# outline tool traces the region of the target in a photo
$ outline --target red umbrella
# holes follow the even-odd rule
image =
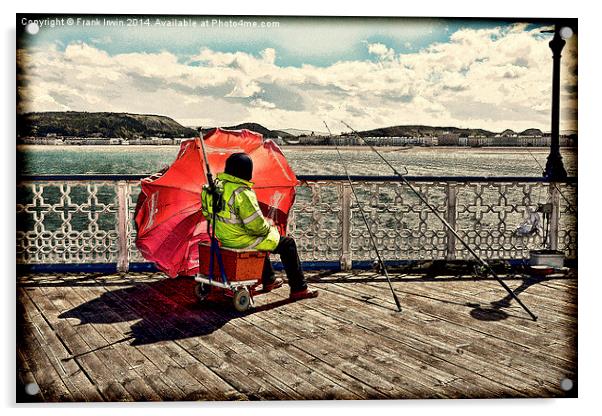
[[[198,257],[197,242],[209,240],[206,221],[201,212],[201,188],[207,181],[200,138],[193,138],[182,142],[177,158],[167,170],[141,180],[141,190],[135,212],[137,231],[136,245],[141,254],[169,276],[192,275],[198,272]],[[281,150],[271,139],[264,140],[260,134],[247,130],[225,130],[217,128],[203,138],[211,171],[215,175],[224,170],[225,161],[232,153],[245,152],[252,158],[254,166],[252,179],[261,210],[266,217],[272,219],[282,235],[286,233],[288,215],[295,198],[295,187],[298,181]]]

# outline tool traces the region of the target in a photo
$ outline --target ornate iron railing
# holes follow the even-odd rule
[[[89,265],[112,264],[120,271],[127,271],[130,265],[146,262],[136,250],[133,214],[138,194],[141,175],[50,175],[22,177],[17,186],[17,263],[25,265]],[[419,190],[470,246],[486,259],[525,259],[531,249],[543,248],[543,231],[527,236],[519,236],[514,232],[530,211],[536,211],[538,204],[549,203],[551,207],[549,233],[550,248],[564,251],[568,258],[577,258],[576,179],[570,178],[564,182],[550,183],[541,178],[519,177],[408,177],[409,181]],[[372,260],[376,255],[345,176],[302,176],[289,224],[289,232],[296,238],[303,261],[335,263],[344,269],[352,268],[353,262]],[[395,177],[356,177],[352,179],[383,258],[387,260],[441,260],[470,259],[469,253],[410,190]]]

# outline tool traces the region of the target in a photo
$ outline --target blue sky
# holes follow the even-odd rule
[[[135,27],[88,27],[78,26],[42,29],[32,45],[58,44],[63,50],[69,43],[80,42],[95,45],[113,55],[131,52],[155,53],[167,50],[183,59],[196,53],[204,47],[223,52],[244,51],[256,55],[266,48],[274,48],[279,52],[276,63],[282,66],[299,66],[306,64],[325,67],[337,61],[356,60],[375,60],[364,47],[364,43],[381,43],[401,53],[413,53],[435,43],[449,41],[451,35],[462,28],[479,29],[503,26],[511,23],[497,20],[466,20],[435,18],[343,18],[289,17],[221,17],[217,16],[193,17],[197,24],[196,28],[171,28],[156,26],[156,18],[169,22],[171,17],[151,16],[139,19],[145,23]],[[235,22],[239,20],[278,23],[278,27],[267,29],[232,29],[215,27],[212,23],[214,19]],[[123,19],[127,25],[127,18],[107,16],[108,20]],[[211,27],[200,27],[204,21],[209,21]]]
[[[165,27],[160,25],[190,20],[184,17],[154,16],[138,19],[136,27],[107,27],[100,15],[101,27],[84,27],[85,17],[72,16],[75,25],[48,27],[42,19],[39,34],[23,34],[24,46],[19,61],[28,82],[19,90],[21,111],[73,110],[78,111],[114,111],[165,114],[187,125],[229,125],[252,121],[274,128],[320,129],[324,118],[353,120],[356,126],[363,129],[402,124],[422,124],[485,128],[492,130],[539,128],[549,130],[551,74],[551,54],[547,45],[550,36],[539,33],[544,23],[534,24],[496,20],[467,20],[430,18],[195,17],[196,27]],[[574,38],[564,53],[563,129],[572,129],[576,124],[576,42]],[[257,28],[228,27],[230,21],[238,23],[256,22]],[[125,16],[108,16],[107,20],[129,22]]]

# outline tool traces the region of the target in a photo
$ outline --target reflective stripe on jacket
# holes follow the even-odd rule
[[[251,189],[253,183],[225,173],[219,173],[215,182],[218,193],[222,195],[219,202],[216,217],[215,234],[218,240],[226,247],[241,249],[252,249],[264,251],[273,251],[279,243],[280,236],[276,227],[270,225],[261,212],[255,192]],[[213,210],[212,196],[204,186],[201,196],[202,200],[202,213],[211,222]]]

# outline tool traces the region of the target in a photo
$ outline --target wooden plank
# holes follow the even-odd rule
[[[291,333],[290,328],[272,325],[268,329],[263,325],[256,325],[264,333],[254,332],[254,336],[260,336],[269,337],[275,341],[277,346],[284,349],[291,358],[303,363],[312,362],[311,370],[316,373],[320,373],[324,377],[337,384],[347,391],[355,392],[356,397],[370,399],[387,397],[362,382],[336,370],[317,357],[313,356],[311,351],[304,351],[295,345],[295,341],[304,336],[313,337],[317,331],[321,330],[315,321],[306,327]],[[181,304],[191,310],[198,310],[197,301],[191,290],[178,291],[178,297]],[[257,306],[266,305],[281,298],[272,294],[267,294],[256,297]],[[239,316],[243,321],[255,324],[257,316],[256,312]],[[214,309],[218,314],[231,313],[230,306],[226,304],[222,308]],[[260,314],[280,313],[280,308],[263,311]],[[259,322],[267,323],[268,322],[259,318]],[[235,327],[237,321],[233,321]]]
[[[112,322],[101,326],[102,330],[97,329],[108,345],[113,343],[115,349],[124,359],[156,393],[161,400],[182,400],[184,396],[183,391],[170,379],[164,376],[159,367],[143,353],[144,348],[129,345],[120,341],[129,336],[128,332],[130,328],[130,315],[123,316],[117,313],[105,303],[102,296],[106,292],[102,289],[87,287],[68,288],[74,299],[79,299],[88,305],[93,304],[95,313],[101,315],[106,322]],[[146,353],[152,355],[152,349]]]
[[[212,399],[216,400],[224,398],[214,394],[212,390],[199,380],[192,375],[197,373],[193,371],[189,372],[185,367],[189,363],[188,359],[183,365],[180,357],[189,355],[173,342],[165,342],[163,343],[140,343],[134,347],[139,350],[142,354],[156,366],[164,381],[168,385],[174,390],[174,394],[163,393],[162,400],[205,400]],[[105,288],[100,288],[103,292],[103,301],[110,308],[115,311],[120,311],[119,316],[130,313],[138,320],[140,316],[135,308],[131,303],[127,305],[121,303],[121,299],[116,298],[112,296],[111,291],[107,292]],[[150,328],[138,329],[138,333],[147,339],[155,338],[159,338]]]
[[[135,336],[143,337],[134,341],[139,348],[145,347],[153,357],[153,362],[161,367],[168,377],[182,389],[185,395],[183,400],[237,400],[245,397],[207,367],[192,356],[185,348],[169,339],[182,334],[169,325],[161,314],[165,307],[156,299],[142,298],[138,295],[122,290],[114,291],[103,287],[105,302],[116,307],[129,309],[136,316],[143,319],[135,324]],[[157,342],[144,342],[144,340],[157,340]],[[151,289],[140,289],[149,291]]]
[[[295,328],[295,332],[300,333],[307,329],[305,323],[308,319],[307,313],[302,313],[298,314],[302,317],[297,320],[299,322],[303,322],[303,326]],[[458,380],[458,378],[448,374],[446,379],[445,375],[436,381],[450,382],[450,380]],[[429,391],[424,386],[419,393],[414,392],[414,397],[423,397],[419,395],[424,395],[424,390]],[[378,358],[382,360],[388,359],[389,358],[381,354]],[[361,334],[359,339],[365,340],[367,334]],[[349,334],[345,332],[345,340],[348,341]],[[383,368],[379,368],[378,371],[379,375],[383,370]],[[433,397],[435,393],[432,393],[426,397]],[[265,318],[265,311],[260,314]],[[492,395],[491,391],[488,391],[488,396]],[[321,319],[325,319],[324,315],[321,315]],[[340,348],[340,341],[339,345],[334,348]],[[287,305],[286,308],[288,308],[293,305]],[[270,332],[273,332],[272,328],[270,328]],[[413,387],[416,383],[412,383]],[[452,388],[447,390],[453,390],[453,386]],[[404,362],[399,364],[404,365]],[[375,365],[378,367],[378,363]],[[284,307],[280,310],[285,309]],[[456,396],[460,395],[458,393]],[[394,370],[390,370],[394,372]],[[280,318],[277,319],[280,320]],[[345,346],[348,347],[348,345]],[[416,372],[419,373],[421,372]],[[340,336],[339,339],[340,340]]]
[[[295,341],[304,338],[313,339],[328,329],[322,324],[318,325],[313,319],[312,324],[313,330],[308,330],[304,327],[300,328],[290,324],[292,322],[306,322],[312,319],[306,315],[293,318],[286,313],[284,307],[270,310],[247,314],[243,319],[260,329],[257,335],[267,338],[277,340],[275,346],[284,350],[293,358],[309,366],[313,371],[318,372],[333,382],[363,399],[375,399],[388,397],[381,392],[371,387],[363,381],[350,376],[336,369],[323,360],[320,353],[313,347],[305,349]],[[279,300],[279,296],[270,295],[260,297],[263,305]],[[322,316],[319,323],[330,318]]]
[[[35,395],[29,394],[26,391],[26,386],[31,385],[40,386],[28,364],[28,362],[31,358],[27,354],[27,345],[17,345],[17,376],[16,399],[16,403],[27,403],[43,401],[43,394],[40,392]],[[23,336],[18,336],[18,339],[24,341]]]
[[[169,284],[160,287],[153,288],[166,304],[170,306],[172,314],[177,314],[181,320],[186,320],[187,326],[187,330],[194,329],[195,323],[201,327],[209,323],[213,325],[223,325],[220,331],[215,331],[204,335],[201,339],[209,342],[212,347],[222,351],[231,362],[236,363],[237,366],[253,374],[262,374],[262,381],[267,382],[285,394],[288,399],[303,399],[303,395],[296,390],[302,385],[295,385],[295,389],[288,385],[286,381],[278,377],[278,373],[272,371],[278,368],[273,364],[259,355],[255,355],[253,349],[249,347],[239,340],[231,336],[225,328],[228,319],[233,317],[226,315],[220,316],[218,321],[214,321],[215,315],[205,315],[201,318],[198,313],[191,312],[170,298],[167,291],[174,288],[176,286],[170,287]],[[178,287],[175,293],[184,288]]]
[[[406,283],[395,286],[398,292],[416,297],[422,297],[440,302],[445,302],[449,304],[464,307],[471,303],[475,303],[475,298],[461,298],[465,294],[454,289],[458,284],[452,285],[449,283],[436,282],[438,283],[418,283],[409,285]],[[525,318],[517,321],[516,325],[512,325],[512,332],[521,331],[521,340],[524,336],[533,338],[534,327],[530,326],[532,321],[525,317],[524,312],[515,304],[507,311],[511,314],[515,313],[517,318]],[[375,287],[382,287],[385,299],[389,298],[388,290],[377,284]],[[494,282],[488,282],[489,286],[495,289],[497,284]],[[553,322],[549,325],[556,325],[556,327],[562,327]],[[463,285],[470,285],[470,282],[464,282]],[[500,325],[506,325],[503,321]],[[540,321],[537,325],[541,325]],[[526,330],[522,329],[526,326]]]
[[[273,343],[267,342],[261,335],[261,330],[253,325],[246,323],[235,323],[231,331],[227,325],[224,329],[228,334],[254,349],[252,357],[257,359],[257,365],[268,370],[283,383],[294,389],[300,394],[302,399],[309,400],[343,399],[358,398],[350,394],[335,383],[332,383],[326,378],[291,357],[283,350],[275,349]]]
[[[34,335],[35,330],[33,326],[27,322],[23,322],[21,329],[21,333],[23,342],[27,347],[21,350],[22,357],[27,357],[28,365],[38,385],[43,400],[49,402],[57,402],[72,401],[73,397],[71,393],[55,370],[49,358],[43,345],[41,345]]]
[[[86,325],[78,324],[74,326],[75,331],[83,338],[90,349],[82,354],[89,354],[92,350],[103,361],[110,372],[114,380],[122,384],[135,401],[159,401],[160,397],[156,393],[144,380],[135,368],[121,352],[128,337],[124,337],[119,339],[108,342],[100,332],[92,325]],[[62,296],[55,300],[55,305],[59,306],[64,312],[75,312],[77,318],[85,322],[86,320],[85,314],[91,314],[94,312],[78,309],[80,302],[70,287],[48,289],[49,294],[56,292],[60,292]]]
[[[51,324],[61,341],[71,353],[77,355],[87,353],[76,358],[77,364],[88,374],[94,374],[92,380],[96,385],[105,400],[114,401],[131,401],[133,398],[119,382],[115,381],[113,376],[100,358],[94,352],[90,352],[90,347],[74,329],[67,320],[57,318],[63,310],[56,307],[54,301],[60,297],[56,293],[52,296],[53,300],[52,302],[41,289],[29,293],[33,302],[39,306],[44,315],[46,320]]]
[[[70,362],[70,368],[91,376],[105,400],[118,393],[106,391],[111,377],[124,385],[129,400],[153,393],[161,400],[182,400],[380,398],[462,397],[565,397],[555,379],[560,375],[571,376],[577,360],[565,350],[576,342],[575,328],[568,326],[576,319],[571,308],[576,282],[547,281],[529,287],[523,297],[542,306],[537,310],[549,311],[544,320],[533,324],[523,317],[517,304],[505,309],[511,316],[504,322],[486,322],[471,318],[466,304],[499,289],[496,282],[421,282],[394,282],[405,308],[401,316],[391,311],[393,305],[386,283],[320,283],[321,295],[316,299],[287,304],[282,302],[286,297],[287,287],[257,298],[258,312],[239,315],[229,307],[199,307],[192,294],[193,281],[155,280],[129,287],[118,285],[76,287],[36,288],[29,302],[39,304],[41,312],[30,321],[28,342],[53,344],[37,352],[44,355],[69,393],[75,397],[76,392],[60,370],[60,360],[67,354],[87,353]],[[83,304],[91,306],[77,311],[89,324],[73,327],[75,320],[57,318],[62,311],[75,309]],[[105,319],[102,324],[94,323],[94,313]],[[140,385],[130,383],[132,374],[139,378]],[[280,306],[273,310],[266,305],[276,301]],[[352,276],[355,282],[369,274]],[[117,363],[106,364],[101,361],[112,360]],[[101,349],[90,352],[92,345]]]
[[[472,387],[474,397],[493,397],[499,389],[499,385],[481,377],[476,377],[460,368],[437,358],[412,349],[360,327],[349,321],[343,320],[341,325],[329,329],[336,343],[337,339],[344,340],[344,349],[348,349],[349,342],[360,343],[359,352],[368,351],[375,359],[393,369],[405,369],[402,374],[404,379],[409,379],[413,385],[423,386],[420,396],[426,393],[428,397],[466,397],[467,387]],[[307,313],[326,318],[321,308],[310,307]],[[474,392],[474,386],[479,386],[481,392]],[[374,322],[379,320],[378,315],[371,318]],[[315,300],[310,300],[307,305],[312,305]],[[337,347],[341,348],[340,340]],[[446,386],[444,391],[441,386]],[[339,315],[336,319],[342,319]]]
[[[555,328],[564,330],[565,327],[554,322],[550,323],[544,320],[533,322],[523,315],[508,314],[510,318],[518,318],[513,320],[492,322],[475,319],[464,320],[467,315],[459,311],[475,308],[473,299],[465,296],[462,292],[454,291],[445,286],[437,286],[425,287],[421,284],[407,288],[408,284],[400,284],[396,286],[396,291],[405,295],[404,300],[409,302],[416,301],[418,308],[423,300],[425,305],[434,303],[447,313],[439,317],[453,324],[469,323],[469,327],[475,330],[478,328],[484,331],[508,331],[513,334],[520,333],[512,339],[506,334],[499,335],[493,332],[487,332],[488,335],[512,342],[518,347],[530,347],[535,343],[539,343],[540,336]],[[365,295],[369,292],[374,299],[381,299],[385,302],[390,304],[390,290],[381,285],[368,283],[366,284],[351,284],[346,286],[358,292],[358,296]]]
[[[445,325],[438,325],[438,319],[428,323],[428,329],[422,325],[423,329],[420,332],[420,326],[423,321],[413,312],[421,308],[421,314],[425,308],[424,304],[416,305],[411,309],[407,308],[404,312],[404,325],[409,329],[408,324],[416,325],[416,329],[411,333],[415,334],[420,333],[424,335],[428,335],[431,340],[450,355],[454,354],[458,348],[454,345],[461,345],[461,349],[457,350],[463,355],[470,356],[482,361],[485,357],[489,357],[489,361],[488,365],[489,369],[481,369],[478,371],[487,371],[491,372],[497,365],[500,369],[500,372],[519,380],[533,378],[533,373],[523,370],[521,365],[517,365],[514,369],[514,375],[503,366],[499,366],[500,363],[507,365],[511,363],[504,363],[504,358],[508,358],[503,354],[498,354],[501,349],[509,347],[505,345],[497,340],[485,337],[477,337],[476,339],[468,332],[461,337],[457,337],[454,331],[449,331],[449,323],[445,321]],[[343,290],[351,284],[341,284],[339,285],[329,286],[329,290]],[[557,383],[547,385],[555,392],[559,392]],[[369,292],[370,288],[369,285],[362,285],[362,293]],[[509,351],[510,356],[517,357],[517,351],[510,348]],[[527,356],[530,358],[534,357],[533,352]],[[543,368],[548,368],[546,364],[542,364]],[[403,303],[408,304],[405,298]],[[533,367],[536,369],[541,369],[541,367]],[[508,383],[512,385],[511,378]],[[366,304],[373,307],[378,306]],[[350,295],[342,291],[343,294]],[[520,352],[518,357],[521,358]],[[526,354],[523,350],[522,354]]]
[[[262,319],[270,323],[272,327],[280,325],[291,327],[296,331],[301,331],[308,321],[314,320],[323,322],[329,319],[332,324],[321,332],[309,338],[304,338],[308,350],[312,349],[311,345],[315,342],[321,341],[325,351],[338,353],[342,358],[350,358],[366,365],[376,374],[387,372],[394,373],[393,377],[397,383],[405,388],[409,397],[437,397],[438,392],[430,390],[429,381],[425,382],[423,378],[408,376],[409,372],[399,373],[394,367],[381,365],[386,359],[380,348],[375,346],[381,341],[372,339],[371,334],[356,327],[350,322],[337,322],[311,309],[304,308],[303,303],[294,303],[280,309],[281,315],[274,319],[263,313],[259,314]],[[401,367],[407,367],[408,363],[401,363]],[[294,344],[305,345],[302,341]],[[368,362],[365,357],[370,358],[372,362]],[[410,378],[409,383],[405,380]]]
[[[541,310],[540,315],[544,311],[555,316],[559,319],[569,320],[575,317],[577,312],[576,297],[576,290],[567,288],[565,291],[551,290],[535,280],[532,280],[523,282],[505,281],[511,287],[526,304],[531,304]],[[480,298],[484,300],[490,298],[495,294],[502,297],[489,301],[492,303],[508,298],[508,294],[495,282],[473,282],[474,287],[468,287],[467,283],[451,285],[447,284],[451,289],[451,293],[460,293],[466,296],[473,296],[476,300]],[[514,299],[509,303],[514,304]]]
[[[444,397],[438,392],[430,389],[429,384],[423,380],[417,381],[413,374],[405,371],[398,371],[397,367],[383,365],[383,356],[378,352],[382,350],[374,346],[375,342],[365,333],[354,336],[357,329],[352,326],[343,326],[336,328],[332,328],[319,335],[311,338],[303,338],[294,343],[307,351],[313,350],[316,355],[326,355],[337,358],[337,363],[346,362],[361,367],[361,371],[365,370],[371,373],[370,380],[374,381],[376,376],[395,384],[397,388],[394,394],[390,389],[388,398],[423,398]],[[310,313],[299,311],[298,316],[305,318]],[[273,325],[277,325],[277,321],[269,321],[269,318],[262,317]],[[286,326],[290,325],[294,319],[282,322]],[[407,362],[400,366],[407,369]],[[380,380],[377,385],[383,385]],[[372,389],[379,387],[371,385]]]
[[[506,340],[511,339],[513,334],[493,329],[489,330],[487,327],[495,327],[495,322],[490,323],[482,322],[484,329],[477,329],[470,319],[456,319],[453,312],[449,312],[443,307],[436,305],[429,310],[423,305],[415,307],[421,308],[419,314],[424,313],[436,320],[431,325],[441,326],[442,332],[451,325],[459,327],[456,331],[460,331],[471,337],[473,332],[484,335],[483,341],[476,343],[469,343],[462,349],[467,349],[479,354],[484,353],[480,348],[489,348],[492,352],[499,353],[498,362],[511,366],[521,366],[536,372],[542,368],[551,369],[561,373],[571,370],[574,366],[574,361],[565,361],[566,357],[560,360],[549,354],[542,354],[538,345],[523,346],[517,345],[510,345]],[[554,333],[548,331],[539,335],[543,338],[552,339]],[[408,307],[404,312],[413,313],[416,309],[410,306],[410,300],[405,300]],[[367,286],[362,286],[361,291],[371,290]],[[379,298],[374,298],[372,302],[377,303]]]
[[[472,301],[477,303],[482,299],[484,295],[490,296],[490,292],[498,293],[506,297],[506,293],[497,282],[492,279],[482,280],[476,280],[470,277],[466,277],[459,279],[449,279],[444,276],[428,280],[414,280],[419,276],[414,276],[402,274],[390,276],[393,282],[403,282],[407,284],[399,287],[402,292],[409,282],[412,288],[426,287],[430,288],[443,286],[447,288],[444,293],[452,293],[456,291],[460,291],[466,295],[471,295],[475,297]],[[576,293],[576,288],[565,288],[564,292],[549,295],[541,290],[546,283],[551,284],[560,280],[571,282],[572,280],[576,285],[576,280],[570,279],[556,279],[552,280],[534,280],[535,283],[529,287],[525,295],[536,297],[535,302],[540,302],[543,300],[550,300],[543,303],[546,308],[552,304],[557,308],[550,308],[551,313],[562,307],[567,307],[565,314],[572,310],[576,311],[576,305],[572,301]],[[347,277],[338,275],[327,277],[323,282],[341,283],[346,282],[356,282],[369,283],[365,280],[371,280],[372,283],[379,283],[385,281],[380,275],[365,272],[357,274],[349,274]],[[518,286],[524,279],[513,278],[509,279],[501,276],[511,286]],[[559,296],[565,296],[569,296],[564,300],[558,299]],[[438,294],[438,290],[433,290],[432,295]],[[522,309],[518,308],[517,311]]]
[[[34,335],[37,339],[38,343],[45,346],[44,350],[54,369],[70,392],[72,401],[92,402],[102,401],[102,397],[96,387],[77,363],[71,360],[65,361],[71,354],[60,341],[54,330],[44,318],[27,294],[23,289],[18,289],[19,300],[24,306],[26,311],[25,315]]]
[[[375,336],[369,331],[354,326],[350,332],[347,328],[339,330],[341,337],[354,337],[359,341],[369,340],[368,345],[369,351],[374,354],[377,360],[397,369],[404,369],[402,374],[407,378],[409,377],[416,384],[425,386],[425,391],[434,390],[438,396],[453,398],[468,397],[466,392],[471,391],[474,397],[493,397],[499,389],[498,385],[481,378],[477,380],[474,376],[444,361],[434,359],[430,356],[426,356],[404,346],[385,337]],[[478,384],[478,391],[474,388]],[[445,385],[445,390],[440,388]]]
[[[553,333],[562,333],[572,336],[576,336],[576,330],[575,319],[562,314],[562,312],[546,310],[546,307],[540,303],[534,303],[532,299],[522,293],[521,298],[526,301],[530,301],[531,307],[536,308],[539,318],[537,322],[533,322],[527,319],[514,319],[501,321],[491,328],[502,331],[506,329],[513,333],[520,333],[519,339],[530,345],[534,345],[541,340],[546,340],[550,338],[548,334]],[[513,316],[526,318],[524,312],[513,303],[510,307],[498,308],[494,306],[485,306],[485,308],[498,309],[505,313],[509,313]],[[460,292],[452,292],[437,297],[443,301],[452,296],[459,302],[466,300],[465,305],[471,305],[470,297],[466,297]],[[429,292],[429,288],[421,288],[422,293],[425,294]],[[413,291],[418,292],[415,288]]]
[[[185,350],[187,360],[197,365],[201,364],[205,366],[224,382],[231,386],[251,400],[276,400],[288,396],[268,382],[257,382],[254,377],[248,377],[254,371],[238,366],[236,361],[231,360],[226,354],[231,354],[230,350],[224,350],[215,347],[210,339],[205,339],[197,334],[186,325],[181,325],[187,318],[174,313],[173,307],[167,303],[149,287],[148,292],[154,294],[152,298],[147,301],[140,301],[136,295],[132,297],[122,292],[116,293],[117,297],[123,297],[121,300],[130,304],[135,304],[137,309],[142,309],[148,323],[147,328],[152,331],[158,338],[173,341],[164,343],[165,348],[169,349],[171,344],[175,344],[179,350],[170,349],[170,355],[175,359],[181,360],[185,357],[178,353]],[[192,341],[187,337],[194,337]],[[182,363],[189,369],[189,365]],[[226,390],[222,386],[219,390]],[[108,292],[112,295],[116,294]]]
[[[375,333],[406,345],[415,350],[420,351],[463,368],[467,371],[503,385],[507,388],[507,395],[514,397],[522,395],[531,388],[537,387],[536,381],[519,377],[513,372],[501,367],[482,361],[480,357],[467,353],[459,354],[456,347],[439,341],[423,334],[428,321],[418,325],[395,312],[381,313],[377,324],[370,311],[376,310],[383,311],[381,307],[358,302],[344,296],[335,294],[326,290],[315,307],[324,313],[328,313],[335,317],[339,315],[353,320],[356,325],[369,330]],[[312,303],[307,302],[309,307],[314,307]]]
[[[312,333],[312,324],[307,325],[307,320],[308,316],[302,314],[295,320],[299,321],[303,321],[304,325],[300,327],[295,327],[295,333],[299,334],[296,336],[290,336],[286,335],[287,338],[293,338],[293,340],[288,342],[294,343],[295,345],[299,342],[295,342],[294,338],[304,338],[305,334]],[[276,332],[274,329],[277,328],[280,334],[284,333],[293,334],[285,328],[281,329],[278,325],[270,325],[269,330],[270,334]],[[433,397],[431,396],[424,396],[423,389],[415,389],[411,396],[412,397]],[[227,309],[218,311],[220,314],[227,313]],[[256,314],[252,314],[250,315],[246,315],[244,319],[249,319],[249,317]],[[310,336],[313,342],[316,337],[312,334]],[[270,312],[265,311],[260,314],[264,315]],[[338,349],[338,342],[334,349]],[[377,371],[382,373],[382,368]],[[264,299],[265,295],[261,296],[261,298]],[[286,305],[287,308],[292,305]],[[264,325],[258,325],[262,327],[266,325]],[[413,385],[409,387],[409,388],[413,388]],[[363,359],[359,358],[360,362]],[[379,384],[382,384],[382,379]],[[323,319],[324,315],[320,318]],[[311,397],[306,397],[307,398],[313,398]]]
[[[227,310],[203,309],[205,318],[211,319],[216,323],[226,314],[233,318],[221,330],[250,348],[253,352],[252,358],[258,358],[258,365],[269,370],[274,376],[300,393],[304,399],[324,399],[349,394],[346,390],[337,385],[333,385],[324,377],[315,373],[300,362],[289,356],[283,351],[276,349],[268,342],[257,343],[261,329],[243,320],[244,315],[240,315]],[[162,292],[179,305],[194,314],[198,309],[196,297],[192,296],[192,285],[185,285],[191,290],[180,290],[169,293]],[[297,375],[306,374],[308,381]]]
[[[456,308],[452,307],[453,303],[465,309],[470,302],[471,298],[463,298],[461,293],[450,294],[444,289],[439,290],[440,294],[432,295],[433,291],[426,288],[413,288],[398,291],[405,294],[404,303],[414,310],[419,310],[433,317],[455,325],[459,325],[468,329],[477,331],[505,342],[512,342],[518,348],[527,351],[536,348],[545,348],[551,345],[565,344],[569,350],[573,342],[572,337],[577,335],[572,328],[577,325],[560,325],[541,319],[536,322],[517,314],[518,319],[514,319],[510,322],[504,320],[495,322],[472,319],[466,315],[458,313]],[[372,292],[374,296],[379,297],[385,302],[394,305],[388,300],[389,296],[384,287],[373,284],[363,284],[360,291],[364,293],[372,287],[377,292]],[[551,356],[546,356],[546,360],[561,360],[567,362],[566,357],[552,352]],[[562,338],[553,338],[551,334],[563,335],[566,339]]]

